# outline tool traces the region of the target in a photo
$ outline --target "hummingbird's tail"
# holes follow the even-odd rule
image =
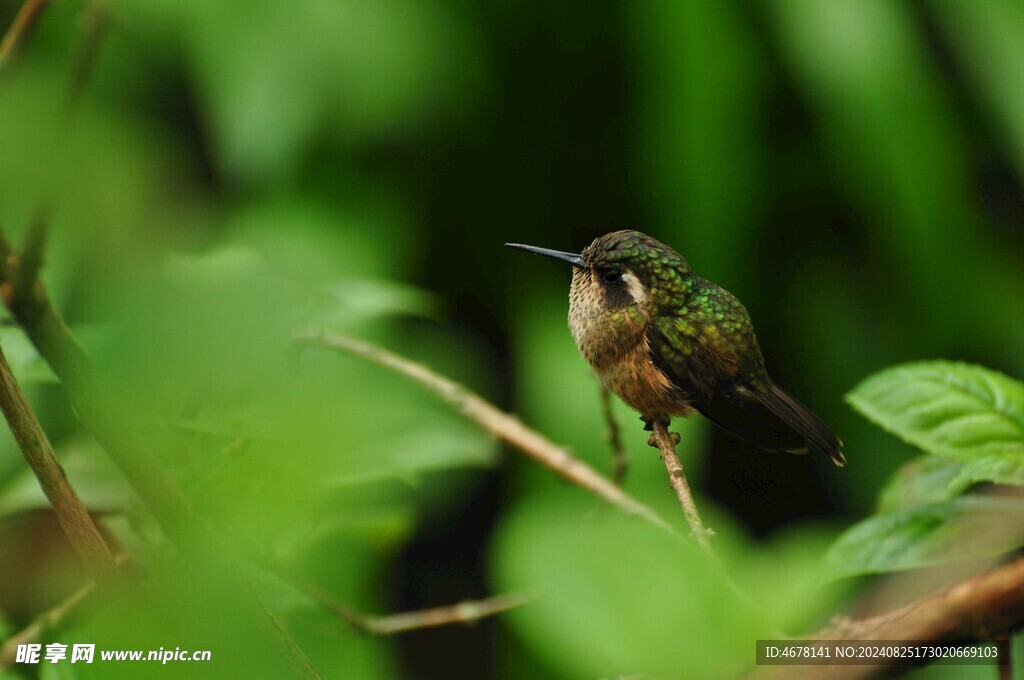
[[[837,467],[844,467],[846,460],[842,452],[842,441],[821,420],[777,385],[769,380],[766,389],[758,391],[757,397],[765,407],[813,445],[828,455]]]

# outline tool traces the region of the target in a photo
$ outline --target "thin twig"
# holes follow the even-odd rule
[[[98,574],[112,572],[114,568],[114,558],[79,497],[69,482],[62,467],[56,458],[46,434],[42,429],[14,376],[3,352],[0,347],[0,405],[12,433],[47,498],[53,507],[57,520],[72,546],[89,569]]]
[[[35,26],[45,8],[50,4],[50,0],[26,0],[21,7],[13,22],[0,43],[0,70],[5,67],[18,56],[25,42]]]
[[[5,255],[2,270],[3,278],[0,282],[0,295],[12,315],[25,332],[39,353],[47,362],[65,387],[73,394],[82,389],[83,376],[87,371],[89,363],[85,352],[70,333],[63,320],[52,304],[45,289],[38,280],[32,285],[15,287],[13,282],[17,280],[21,262],[19,254],[15,252],[4,231],[0,227],[0,254]]]
[[[19,645],[42,641],[45,636],[61,629],[73,611],[81,605],[93,592],[98,584],[94,581],[84,585],[58,604],[35,617],[27,626],[7,639],[0,647],[0,670],[12,667],[16,662],[17,649]],[[126,563],[129,559],[127,554],[121,553],[115,557],[115,565],[120,566]]]
[[[12,289],[11,294],[13,300],[25,300],[30,297],[32,288],[35,284],[44,262],[44,252],[47,235],[47,212],[44,208],[37,206],[34,214],[25,231],[22,248],[20,254],[18,265],[14,270],[11,280]]]
[[[379,635],[388,635],[455,624],[471,624],[480,620],[532,602],[534,598],[520,593],[493,596],[485,599],[465,601],[450,605],[384,616],[369,617],[366,622],[372,632]]]
[[[523,593],[501,594],[478,600],[469,600],[454,604],[388,615],[371,615],[360,612],[340,602],[314,584],[302,584],[303,590],[320,605],[340,618],[357,630],[372,635],[392,635],[411,631],[457,624],[470,624],[480,620],[535,601],[536,597]]]
[[[301,329],[294,334],[295,339],[307,343],[352,354],[392,370],[417,382],[431,391],[463,415],[499,439],[514,447],[555,472],[563,478],[591,492],[628,513],[636,515],[665,530],[675,533],[671,526],[651,508],[628,494],[587,464],[525,425],[515,417],[502,411],[475,393],[426,367],[371,343],[335,333]]]
[[[613,410],[610,390],[602,386],[600,390],[603,414],[607,427],[606,435],[612,449],[613,471],[613,480],[617,485],[621,486],[625,480],[628,469],[628,458],[621,437],[620,427]]]
[[[661,457],[667,469],[671,485],[677,496],[691,530],[696,541],[705,552],[713,556],[713,551],[707,538],[714,533],[704,526],[690,491],[689,485],[684,473],[682,465],[675,451],[675,447],[679,440],[678,434],[668,432],[666,423],[654,419],[652,432],[647,443],[661,452]]]
[[[18,646],[42,640],[44,636],[59,629],[61,625],[71,612],[81,604],[96,588],[96,582],[89,582],[60,603],[36,617],[29,625],[6,640],[0,648],[0,671],[15,666]]]
[[[853,641],[876,640],[966,641],[973,640],[990,640],[1019,629],[1024,623],[1024,556],[1008,564],[914,601],[888,613],[862,620],[842,620],[831,627],[813,634],[808,639]],[[833,680],[859,680],[876,677],[891,672],[891,667],[881,666],[839,665],[833,666],[784,666],[763,669],[758,678],[819,678]],[[921,658],[922,666],[929,660]]]
[[[1008,636],[1004,636],[995,641],[1001,661],[998,668],[1000,680],[1013,680],[1014,676],[1013,669],[1012,645]]]
[[[81,37],[72,63],[67,92],[66,107],[68,114],[73,113],[92,75],[99,52],[99,48],[111,22],[110,10],[99,0],[92,0],[87,2],[81,17]]]

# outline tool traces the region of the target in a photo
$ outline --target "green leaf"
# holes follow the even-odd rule
[[[773,629],[786,633],[797,633],[818,627],[840,606],[847,583],[840,587],[822,588],[820,583],[821,559],[837,532],[822,527],[812,526],[799,526],[787,529],[773,535],[770,541],[759,541],[735,556],[719,555],[737,583],[762,612],[769,612]],[[727,527],[716,520],[714,528]]]
[[[864,574],[891,572],[966,560],[996,556],[1024,545],[1024,500],[1019,498],[967,495],[943,502],[905,508],[868,518],[845,531],[830,548],[825,558],[824,575],[828,580]]]
[[[937,503],[949,500],[960,494],[970,486],[971,482],[961,479],[965,465],[959,462],[939,457],[925,455],[908,462],[896,471],[879,495],[877,506],[879,513],[888,513],[907,507]]]
[[[978,480],[1019,485],[1024,479],[1020,469],[1024,464],[1024,384],[992,370],[966,364],[936,361],[909,364],[885,370],[868,378],[847,395],[848,402],[867,418],[893,434],[929,453],[967,462],[976,462],[961,483]]]
[[[760,610],[741,600],[722,577],[720,565],[710,563],[692,543],[673,540],[662,531],[564,489],[532,497],[517,506],[498,535],[495,558],[497,589],[536,591],[538,600],[505,616],[526,646],[562,677],[585,678],[642,675],[693,678],[728,677],[742,673],[753,660],[750,651],[757,636],[771,630],[760,617]]]
[[[1003,456],[993,455],[965,463],[959,475],[951,484],[966,487],[974,483],[986,481],[1010,485],[1024,485],[1024,456]]]
[[[319,316],[315,321],[317,327],[336,328],[371,319],[400,314],[436,319],[442,306],[439,298],[414,287],[384,279],[351,279],[324,285],[324,292],[327,299]]]
[[[57,382],[56,377],[45,361],[41,358],[31,342],[20,328],[12,326],[0,326],[0,346],[13,372],[21,384],[42,383],[52,383]]]
[[[67,651],[67,659],[55,663],[46,662],[44,656],[46,648],[44,642],[44,646],[40,655],[44,660],[39,667],[40,672],[39,676],[40,680],[76,680],[82,676],[77,672],[81,665],[72,665],[69,661],[71,654],[71,646],[69,645]]]

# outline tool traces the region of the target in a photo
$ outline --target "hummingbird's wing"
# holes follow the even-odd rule
[[[747,394],[737,376],[728,374],[721,361],[694,339],[681,339],[672,335],[678,331],[664,327],[670,323],[676,326],[684,324],[675,319],[661,319],[647,331],[653,363],[664,372],[690,405],[711,421],[737,438],[764,450],[803,453],[807,450],[806,440],[796,431],[781,420],[759,400]]]
[[[823,450],[840,466],[844,463],[839,440],[816,416],[771,381],[764,370],[763,360],[746,311],[737,299],[719,287],[709,283],[700,306],[685,308],[680,315],[661,316],[649,327],[648,338],[653,363],[665,373],[695,409],[716,424],[740,439],[765,450],[806,453],[808,441]]]
[[[768,378],[765,388],[756,393],[755,397],[775,415],[786,423],[819,449],[828,455],[837,466],[841,467],[845,466],[846,460],[842,450],[842,443],[835,433],[807,408]]]

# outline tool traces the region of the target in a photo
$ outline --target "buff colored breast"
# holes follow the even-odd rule
[[[604,386],[616,394],[624,401],[646,418],[666,419],[670,417],[683,417],[693,410],[674,388],[667,375],[652,363],[648,345],[645,339],[615,361],[601,368],[594,366],[595,372]]]
[[[667,375],[652,363],[650,348],[646,337],[648,318],[637,305],[615,310],[603,309],[589,298],[595,291],[577,278],[571,291],[570,300],[569,326],[580,352],[589,363],[602,384],[645,417],[664,419],[688,414],[691,409],[672,384]]]

